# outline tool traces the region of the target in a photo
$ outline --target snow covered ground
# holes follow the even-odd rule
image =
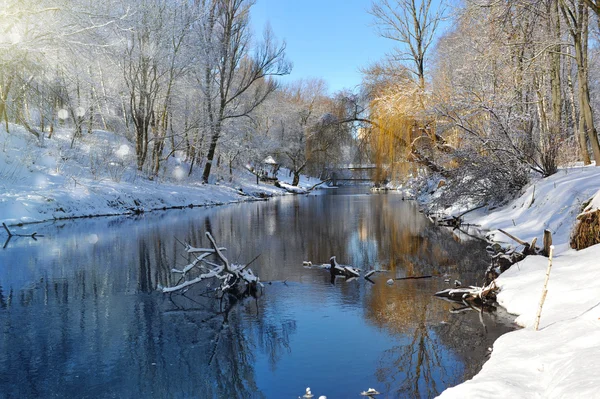
[[[43,146],[39,145],[36,138],[19,126],[12,125],[9,134],[0,126],[0,221],[9,224],[26,223],[71,217],[124,214],[175,207],[212,205],[251,200],[261,197],[286,194],[286,190],[264,183],[256,184],[255,176],[245,170],[235,171],[231,183],[228,172],[214,171],[214,184],[203,185],[199,183],[199,168],[188,178],[188,165],[176,157],[171,158],[157,178],[152,181],[136,172],[134,146],[125,139],[106,131],[95,131],[90,135],[85,133],[71,149],[72,130],[58,130],[50,140],[46,139]],[[318,179],[301,176],[300,187],[307,188],[319,183]],[[283,168],[278,176],[282,182],[291,182],[292,178]]]
[[[518,316],[515,321],[525,328],[501,337],[494,345],[491,357],[480,373],[471,380],[442,393],[441,398],[500,397],[539,398],[585,398],[600,397],[600,244],[579,252],[569,249],[568,242],[576,217],[590,198],[595,197],[589,207],[600,208],[600,168],[581,167],[561,170],[555,175],[531,185],[522,196],[503,208],[487,214],[482,210],[468,214],[467,222],[476,223],[487,229],[503,229],[529,242],[536,236],[541,240],[543,229],[549,229],[553,232],[556,251],[539,331],[534,331],[532,327],[542,291],[548,260],[539,256],[530,256],[499,277],[498,283],[501,288],[498,300],[508,311]],[[199,185],[198,171],[188,178],[187,165],[177,158],[171,158],[165,170],[153,181],[135,173],[132,144],[108,132],[97,131],[80,139],[70,148],[71,132],[60,130],[40,148],[33,136],[17,126],[12,126],[10,135],[0,128],[0,222],[14,224],[77,216],[129,213],[181,206],[218,204],[248,200],[264,195],[281,195],[287,191],[267,184],[257,184],[254,176],[244,171],[236,171],[230,183],[228,174],[215,173],[217,184]],[[306,188],[316,185],[319,180],[302,177],[300,186]],[[291,182],[291,176],[284,170],[278,175],[285,184]],[[511,241],[501,233],[495,233],[496,240]]]
[[[548,292],[543,308],[539,330],[535,331],[533,327],[541,296],[549,259],[539,256],[530,256],[501,275],[497,281],[501,289],[497,301],[511,313],[517,315],[516,322],[524,328],[504,335],[495,342],[490,359],[473,379],[443,392],[440,398],[600,398],[600,244],[578,252],[568,248],[569,238],[578,215],[587,201],[594,197],[589,207],[598,207],[600,203],[600,168],[580,167],[561,170],[555,175],[532,184],[522,196],[503,208],[486,215],[482,212],[469,216],[468,222],[479,224],[488,229],[503,229],[529,242],[537,236],[540,243],[544,229],[551,229],[556,248],[548,286]],[[496,240],[511,241],[506,236],[496,232]]]

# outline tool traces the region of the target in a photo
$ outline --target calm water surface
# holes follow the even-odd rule
[[[135,218],[112,218],[23,227],[46,236],[36,241],[26,238],[12,239],[0,253],[0,397],[155,398],[298,398],[309,385],[313,394],[336,398],[360,398],[359,392],[374,387],[386,398],[430,397],[475,375],[485,359],[487,349],[498,336],[513,328],[497,315],[453,311],[457,306],[431,297],[435,291],[449,287],[442,277],[385,284],[389,278],[429,274],[461,279],[464,284],[478,283],[488,259],[478,241],[459,242],[450,232],[431,225],[412,204],[393,194],[370,195],[354,190],[342,189],[329,192],[214,208],[148,214]],[[189,263],[179,241],[208,246],[204,231],[211,231],[232,261],[244,262],[260,255],[251,267],[266,283],[262,298],[245,300],[220,312],[217,302],[199,296],[199,289],[189,298],[159,294],[156,287],[175,283],[176,277],[169,270]],[[302,262],[324,263],[334,254],[339,262],[366,269],[389,270],[375,275],[375,285],[362,279],[347,282],[339,277],[332,286],[327,271],[303,268]]]

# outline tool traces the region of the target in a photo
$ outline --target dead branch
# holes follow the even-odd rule
[[[2,224],[7,233],[9,237],[12,237],[13,235],[6,225],[7,224],[3,223]]]
[[[530,245],[527,242],[501,229],[498,229],[498,231],[504,234],[513,240],[521,245]]]
[[[185,292],[190,287],[203,281],[210,279],[217,279],[220,283],[218,290],[223,293],[236,293],[243,292],[243,295],[256,293],[258,285],[262,286],[258,277],[248,268],[249,264],[255,261],[258,257],[256,257],[248,264],[243,265],[231,264],[223,253],[226,249],[218,246],[213,236],[208,231],[206,235],[211,244],[212,248],[196,248],[186,244],[186,252],[190,254],[194,254],[195,259],[190,263],[181,269],[172,269],[173,273],[181,274],[182,276],[178,283],[174,286],[161,288],[162,292],[166,293]],[[190,271],[197,269],[202,273],[190,279]],[[207,260],[209,256],[214,256],[218,259],[217,263]],[[243,288],[239,292],[237,288]]]
[[[403,280],[418,279],[422,279],[431,278],[434,276],[430,275],[424,275],[422,276],[413,276],[405,277],[395,278],[395,280]]]
[[[470,302],[468,303],[474,302],[480,304],[486,304],[495,300],[495,293],[498,289],[498,288],[494,280],[489,285],[482,287],[471,286],[446,289],[435,293],[434,296],[461,303]]]
[[[312,186],[305,191],[307,191],[309,192],[313,190],[317,187],[323,184],[331,181],[330,177],[329,179],[326,179]]]
[[[38,235],[37,232],[35,232],[31,234],[17,234],[10,231],[7,225],[3,222],[2,225],[6,231],[7,233],[9,238],[14,237],[30,237],[36,240],[36,237],[43,237],[42,235]]]

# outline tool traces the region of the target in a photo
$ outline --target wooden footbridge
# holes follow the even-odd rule
[[[377,168],[375,164],[346,164],[344,165],[339,165],[327,169],[326,174],[326,178],[330,179],[333,185],[337,185],[339,183],[361,183],[372,182]]]

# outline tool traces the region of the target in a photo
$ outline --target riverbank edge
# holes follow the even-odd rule
[[[280,189],[277,193],[273,189],[278,190],[273,186],[269,186],[270,190],[254,189],[254,195],[242,194],[236,192],[232,192],[231,199],[218,201],[191,202],[179,203],[172,203],[166,206],[158,207],[152,207],[150,203],[145,201],[141,198],[133,198],[132,201],[135,206],[123,208],[115,207],[113,212],[106,212],[110,207],[108,204],[115,203],[120,200],[120,196],[116,195],[112,197],[107,201],[107,208],[100,212],[96,213],[88,213],[79,215],[74,213],[63,216],[30,220],[20,220],[21,216],[15,215],[4,219],[0,219],[0,223],[4,223],[9,227],[23,227],[60,221],[99,218],[106,217],[133,216],[142,214],[173,210],[217,207],[222,206],[254,202],[265,202],[272,198],[299,194]],[[209,184],[204,190],[198,189],[204,191],[211,191]],[[189,190],[194,190],[194,187],[188,187]],[[0,200],[4,199],[0,194]],[[24,192],[20,194],[28,194]]]
[[[253,202],[263,202],[280,195],[272,195],[265,198],[249,198],[238,200],[233,200],[225,202],[214,202],[200,203],[196,204],[192,203],[185,205],[173,205],[166,207],[144,209],[142,206],[141,208],[125,212],[106,213],[66,216],[40,220],[23,222],[9,223],[5,224],[9,227],[21,227],[60,221],[100,218],[107,217],[133,216],[148,213],[175,210],[202,208],[207,208]],[[282,196],[294,193],[282,193],[281,196]]]
[[[465,218],[466,223],[478,225],[491,232],[505,229],[530,242],[536,235],[533,229],[519,226],[556,227],[555,243],[557,250],[551,271],[547,297],[543,307],[540,328],[536,331],[534,327],[548,267],[548,258],[541,256],[529,256],[514,265],[496,279],[499,288],[498,304],[515,317],[515,323],[523,328],[503,335],[494,342],[491,355],[478,374],[466,381],[441,393],[438,398],[512,397],[523,398],[593,397],[600,389],[600,304],[598,294],[600,290],[600,268],[594,266],[600,257],[600,244],[577,252],[569,248],[569,238],[582,204],[589,200],[600,188],[600,172],[588,168],[583,177],[571,176],[572,185],[565,185],[565,178],[559,175],[532,182],[522,195],[500,209],[477,211]],[[502,235],[495,235],[494,240],[499,241]],[[536,198],[536,185],[539,193]]]
[[[216,169],[210,183],[201,183],[199,172],[192,173],[187,164],[177,157],[171,157],[159,175],[150,177],[134,169],[131,152],[134,145],[110,132],[99,130],[82,138],[75,148],[71,148],[72,131],[65,129],[58,129],[51,139],[40,146],[22,126],[11,125],[11,134],[6,133],[0,126],[0,223],[5,223],[9,226],[24,226],[62,220],[136,215],[164,210],[218,206],[244,202],[261,201],[272,197],[286,195],[293,191],[302,193],[323,183],[320,179],[312,178],[302,175],[297,188],[290,185],[292,177],[285,168],[281,168],[279,175],[280,187],[258,180],[256,176],[244,167],[226,171]],[[97,165],[91,148],[104,147],[113,157],[106,160],[107,165]]]

